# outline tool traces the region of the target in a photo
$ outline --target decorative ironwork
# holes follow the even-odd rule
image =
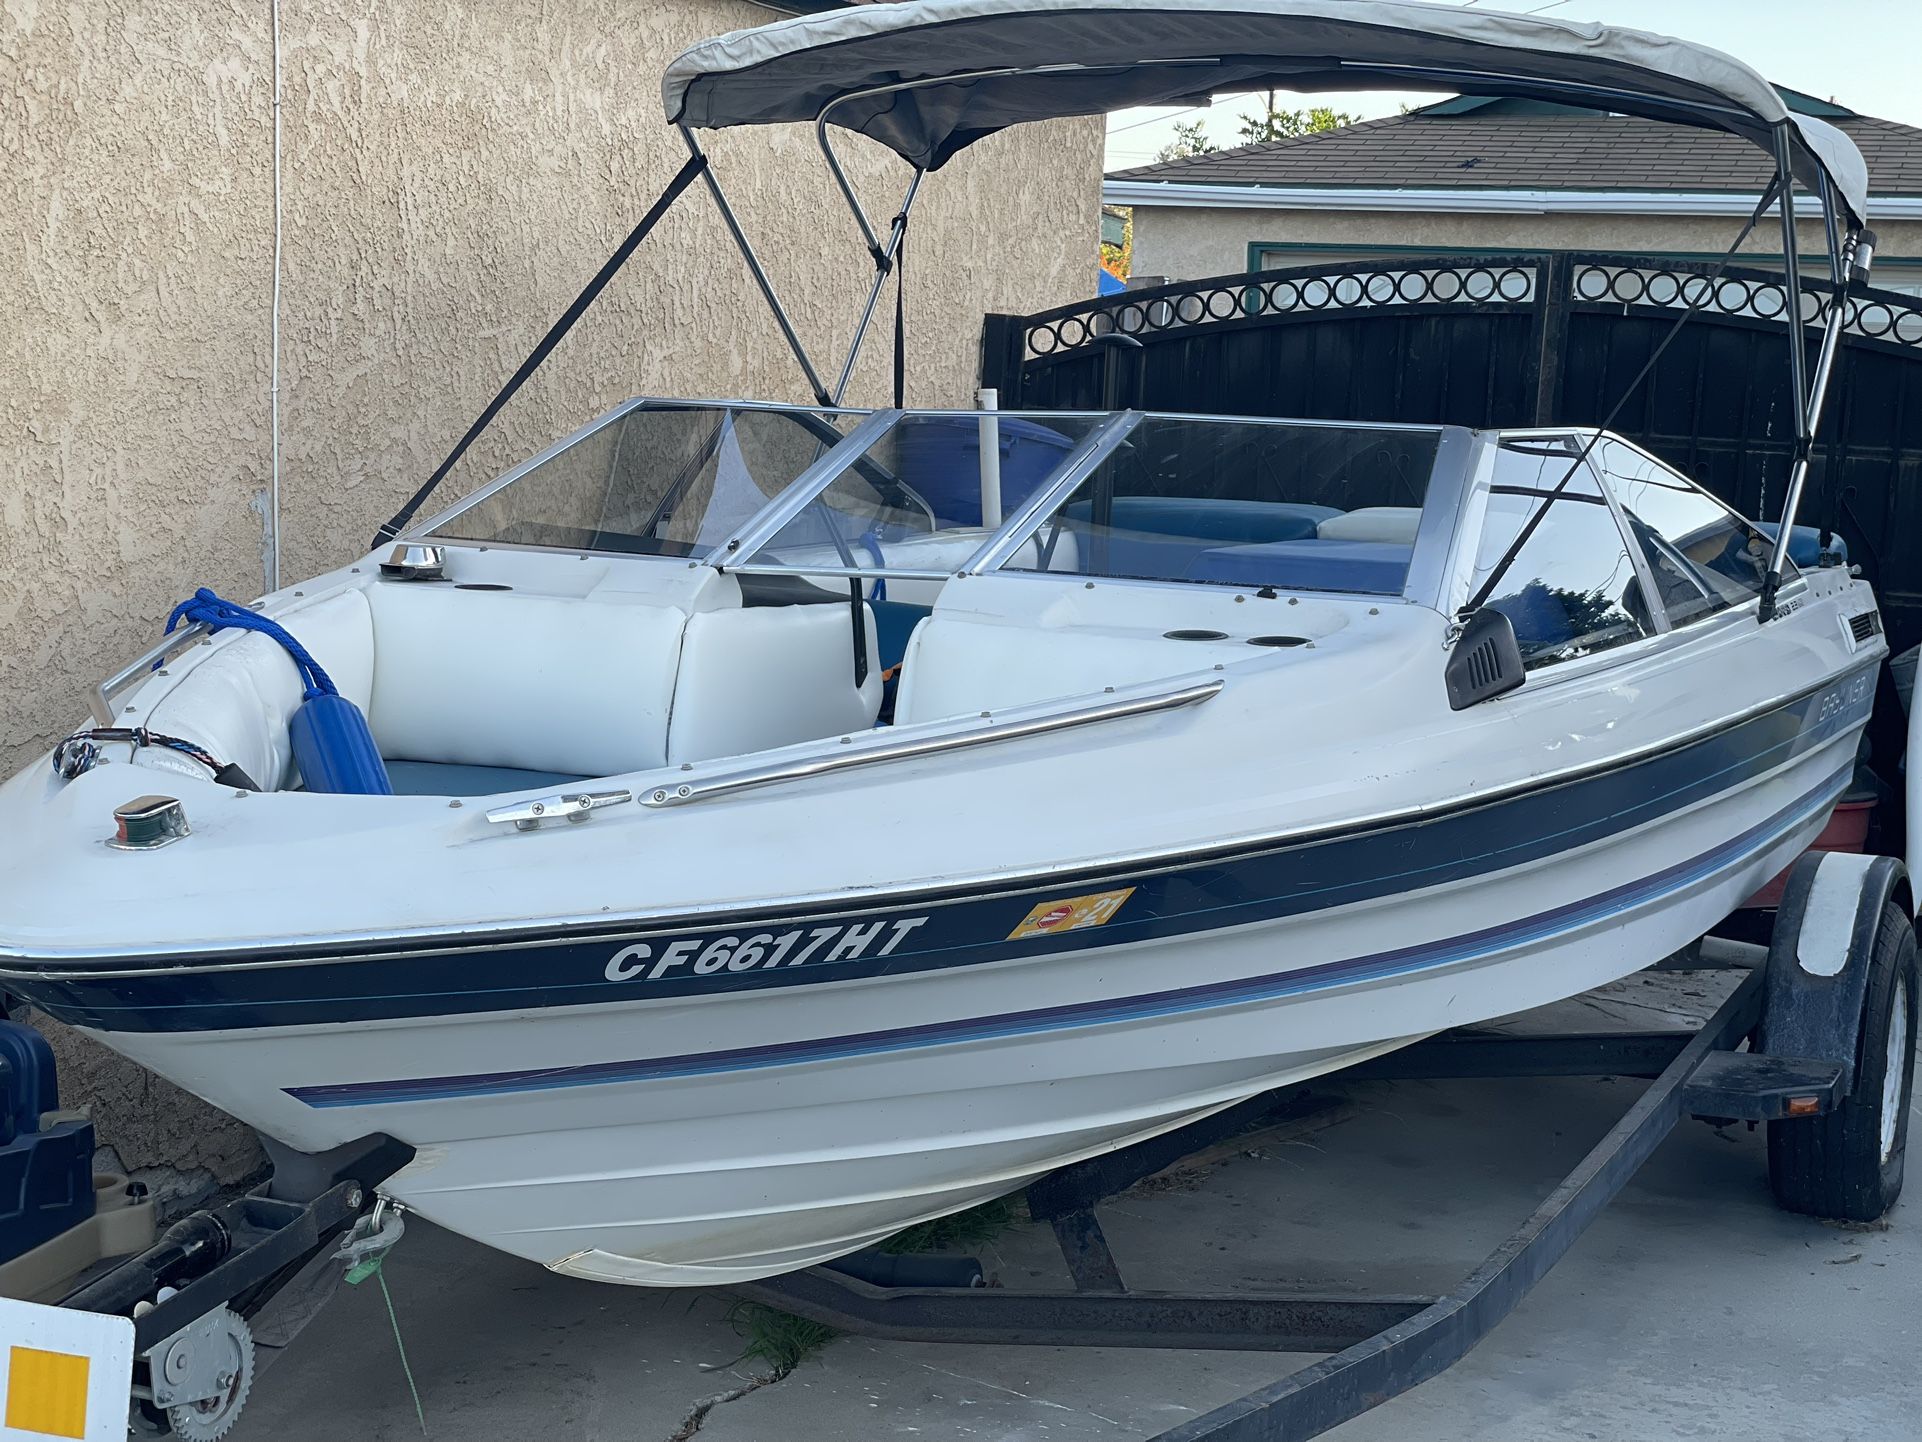
[[[1713,284],[1713,293],[1703,300],[1703,291],[1711,285],[1706,266],[1699,269],[1678,263],[1655,265],[1644,262],[1616,263],[1578,259],[1570,279],[1570,300],[1579,305],[1651,306],[1677,310],[1697,303],[1701,309],[1727,316],[1769,321],[1781,320],[1788,310],[1786,285],[1781,277],[1745,270],[1729,270]],[[1844,330],[1847,335],[1907,347],[1922,348],[1922,299],[1872,290],[1849,298]],[[1810,280],[1803,283],[1800,308],[1803,322],[1811,327],[1825,324],[1834,299],[1832,284]]]
[[[1082,302],[1024,318],[1020,353],[1027,362],[1065,358],[1104,334],[1159,338],[1224,324],[1278,321],[1343,310],[1469,306],[1482,310],[1530,311],[1548,290],[1554,260],[1566,261],[1557,299],[1571,306],[1676,309],[1696,304],[1705,312],[1755,321],[1780,321],[1788,313],[1787,286],[1778,274],[1735,268],[1712,280],[1709,263],[1595,254],[1530,254],[1470,259],[1442,256],[1385,263],[1374,261],[1204,279]],[[1850,298],[1846,334],[1865,340],[1922,350],[1922,299],[1873,290]],[[1805,279],[1799,304],[1805,324],[1823,324],[1834,295],[1828,280]]]
[[[1115,332],[1137,336],[1176,331],[1225,322],[1373,307],[1455,305],[1530,307],[1539,287],[1539,256],[1469,261],[1441,259],[1384,265],[1374,262],[1333,266],[1310,273],[1298,270],[1261,278],[1223,277],[1156,288],[1063,307],[1030,317],[1024,340],[1024,355],[1032,359],[1070,352],[1099,335]]]

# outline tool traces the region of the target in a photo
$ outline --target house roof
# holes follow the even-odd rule
[[[1733,135],[1621,115],[1469,97],[1343,128],[1116,171],[1110,179],[1198,184],[1328,188],[1557,190],[1756,194],[1767,184],[1773,167],[1764,152]],[[1866,160],[1871,196],[1922,195],[1922,129],[1830,108],[1826,118],[1852,139]]]

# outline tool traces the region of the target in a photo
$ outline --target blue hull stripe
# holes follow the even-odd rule
[[[875,895],[808,912],[758,913],[527,931],[484,939],[430,938],[399,944],[123,959],[99,963],[100,976],[69,963],[9,963],[4,983],[63,1022],[109,1032],[187,1032],[342,1023],[608,1004],[877,978],[1189,936],[1202,931],[1272,921],[1474,880],[1602,842],[1738,790],[1862,725],[1872,696],[1872,669],[1866,667],[1708,735],[1596,772],[1428,815],[1290,839],[1261,840],[1144,863],[1089,868],[1076,873]],[[1125,888],[1130,894],[1104,925],[1015,937],[1027,917],[1063,899]],[[619,910],[657,904],[637,866],[636,894],[608,896]],[[733,970],[726,954],[753,937],[766,959]],[[840,940],[869,926],[889,939],[842,947]],[[650,949],[646,965],[619,961],[641,947]],[[817,929],[837,939],[808,947]],[[792,932],[787,951],[776,954],[777,938]],[[700,969],[711,942],[717,960]]]
[[[1750,859],[1788,832],[1831,806],[1847,785],[1853,768],[1844,768],[1792,806],[1705,854],[1604,893],[1495,927],[1442,940],[1279,973],[1172,990],[917,1026],[711,1052],[554,1068],[291,1088],[286,1093],[316,1109],[477,1097],[737,1072],[1143,1019],[1267,1001],[1480,960],[1500,952],[1563,935],[1664,898]]]

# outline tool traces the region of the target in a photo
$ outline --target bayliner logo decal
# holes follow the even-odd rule
[[[1041,903],[1031,910],[1026,917],[1008,936],[1010,941],[1103,925],[1115,915],[1134,892],[1134,887],[1119,889]]]
[[[661,942],[639,943],[622,948],[607,963],[604,973],[608,981],[650,980],[690,973],[700,975],[802,965],[811,961],[836,962],[888,956],[930,918],[919,916],[741,934],[705,935]]]

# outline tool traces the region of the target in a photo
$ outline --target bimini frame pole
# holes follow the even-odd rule
[[[1788,322],[1792,383],[1797,431],[1794,456],[1778,529],[1763,584],[1758,617],[1763,623],[1772,619],[1810,466],[1814,443],[1848,311],[1851,286],[1867,277],[1867,260],[1872,254],[1873,233],[1862,229],[1842,234],[1836,220],[1835,198],[1825,178],[1820,191],[1830,254],[1832,286],[1825,328],[1813,375],[1804,391],[1805,339],[1787,129],[1778,128],[1775,143],[1783,234],[1786,296],[1785,315]]]
[[[708,190],[727,228],[762,293],[787,344],[800,366],[815,400],[825,406],[837,405],[840,398],[840,389],[831,394],[824,385],[766,271],[746,235],[712,167],[709,163],[701,171]],[[706,159],[691,128],[682,124],[679,129],[692,157]]]
[[[849,349],[832,393],[835,405],[841,403],[851,382],[855,366],[883,290],[893,271],[896,258],[904,238],[910,214],[926,171],[916,168],[905,194],[899,211],[891,223],[887,240],[875,250],[876,272],[868,293],[860,320],[852,337]],[[863,216],[863,228],[868,227]]]
[[[839,106],[854,101],[981,79],[1040,73],[1092,73],[1119,67],[1059,64],[1038,66],[1009,66],[934,76],[851,91],[834,97],[816,116],[817,143],[875,261],[876,276],[833,393],[834,403],[839,404],[852,378],[854,368],[884,285],[892,272],[914,201],[928,169],[917,167],[885,242],[867,215],[829,139],[827,128],[830,115]],[[1151,64],[1184,65],[1220,62],[1218,57],[1185,57],[1177,59],[1131,61],[1131,68]]]
[[[546,359],[695,178],[708,169],[707,159],[696,150],[637,224],[517,369],[428,479],[377,532],[371,545],[377,547],[399,536],[427,498],[465,454],[472,443]]]
[[[881,239],[859,199],[833,147],[827,129],[830,113],[841,103],[904,87],[882,87],[838,96],[818,113],[815,124],[817,142],[833,177],[857,223],[865,243],[875,263],[875,273],[866,301],[832,394],[835,405],[843,400],[881,295],[893,269],[926,169],[916,166],[885,241]]]

